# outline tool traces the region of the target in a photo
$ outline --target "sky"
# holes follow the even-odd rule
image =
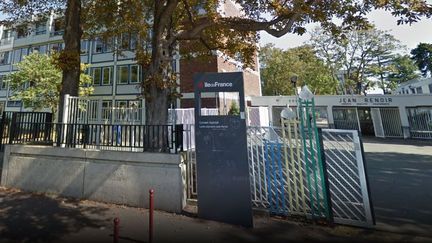
[[[414,48],[421,42],[432,43],[432,19],[423,19],[420,21],[411,25],[396,25],[397,18],[393,16],[388,12],[381,10],[375,10],[368,15],[368,18],[375,24],[378,29],[389,31],[396,39],[400,40],[402,44],[406,46],[407,50],[402,50],[399,52],[408,54],[410,50]],[[310,39],[310,35],[307,33],[302,36],[292,34],[288,34],[280,38],[276,38],[267,34],[262,32],[261,37],[260,44],[264,45],[267,43],[274,43],[278,48],[286,49],[296,47],[301,45]],[[307,28],[309,32],[315,25],[308,25]],[[432,4],[432,0],[427,1]]]

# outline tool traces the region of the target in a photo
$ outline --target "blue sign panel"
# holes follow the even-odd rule
[[[198,213],[198,217],[248,227],[253,227],[247,149],[243,73],[237,72],[235,73],[201,73],[194,76],[195,100],[195,130],[197,165]],[[208,115],[200,112],[209,103],[217,108],[217,115]]]

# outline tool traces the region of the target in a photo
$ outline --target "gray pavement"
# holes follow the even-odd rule
[[[389,230],[396,232],[423,235],[432,237],[432,141],[420,140],[386,139],[365,138],[364,145],[368,175],[371,192],[372,201],[374,206],[378,229]]]
[[[260,216],[254,217],[254,229],[248,229],[200,219],[183,215],[155,212],[155,242],[285,242],[289,241],[364,242],[376,241],[383,242],[432,242],[432,141],[398,140],[383,140],[366,138],[364,144],[368,175],[377,223],[376,231],[342,226],[323,226]],[[59,198],[54,196],[33,194],[0,188],[0,242],[112,242],[112,220],[116,217],[121,218],[120,229],[121,242],[148,242],[148,211],[144,209],[70,199]]]
[[[148,242],[148,213],[146,209],[133,208],[116,205],[105,204],[88,201],[81,201],[27,193],[10,190],[0,189],[0,242],[112,242],[112,220],[116,217],[120,217],[120,242]],[[195,218],[182,215],[171,214],[157,211],[155,215],[155,232],[154,242],[283,242],[314,241],[337,242],[368,242],[373,241],[386,242],[405,241],[432,242],[432,238],[398,234],[340,226],[320,226],[307,223],[295,222],[275,218],[259,217],[254,218],[254,229],[247,229],[239,227]]]

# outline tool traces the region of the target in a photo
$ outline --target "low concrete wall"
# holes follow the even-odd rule
[[[186,203],[185,176],[185,167],[181,160],[181,156],[177,155],[153,153],[140,153],[113,151],[101,151],[51,147],[44,147],[20,145],[8,145],[5,149],[3,167],[1,179],[1,186],[16,188],[28,191],[50,193],[71,197],[148,208],[148,190],[152,187],[155,191],[155,208],[166,211],[180,213]]]

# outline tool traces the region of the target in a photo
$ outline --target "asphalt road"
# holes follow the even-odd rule
[[[387,139],[365,138],[364,145],[368,176],[372,200],[375,211],[376,220],[378,229],[390,230],[395,232],[419,235],[432,236],[432,141],[392,139]]]

